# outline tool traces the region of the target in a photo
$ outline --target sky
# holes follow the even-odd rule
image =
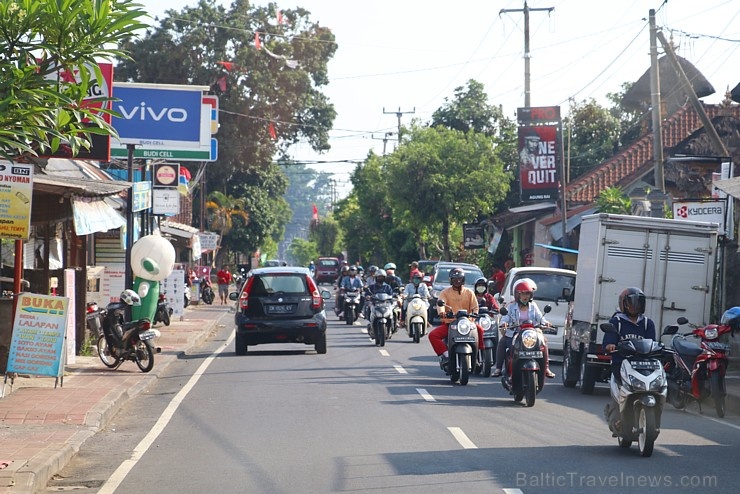
[[[317,163],[311,166],[334,175],[342,196],[349,190],[349,174],[371,149],[380,154],[392,151],[396,142],[383,137],[396,138],[399,117],[404,126],[416,119],[426,124],[436,110],[454,98],[454,90],[473,78],[484,84],[489,104],[500,105],[507,116],[515,120],[517,108],[524,106],[524,0],[462,0],[455,2],[435,0],[293,0],[277,3],[281,9],[301,7],[311,12],[310,19],[332,29],[339,48],[329,64],[330,84],[322,89],[334,105],[338,114],[330,134],[332,150],[319,156],[306,145],[296,145],[292,150],[294,159]],[[568,115],[569,101],[579,103],[592,98],[607,106],[606,94],[620,92],[622,83],[636,80],[650,67],[648,11],[655,8],[657,26],[677,46],[676,53],[691,62],[715,88],[715,94],[701,99],[708,104],[723,101],[725,92],[740,83],[740,3],[736,0],[617,0],[529,0],[531,106],[560,106],[562,116]],[[198,4],[195,0],[138,0],[152,16],[162,16],[165,10]]]

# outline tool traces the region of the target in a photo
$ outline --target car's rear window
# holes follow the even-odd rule
[[[265,274],[257,276],[252,285],[250,291],[250,295],[261,296],[270,295],[278,293],[293,294],[308,294],[308,289],[305,277],[299,274]]]
[[[554,301],[563,300],[562,295],[563,288],[569,288],[571,293],[574,291],[575,277],[571,275],[548,273],[528,273],[524,274],[520,274],[514,282],[514,286],[519,279],[526,278],[532,279],[537,284],[537,290],[535,294],[535,299],[543,301]]]
[[[337,260],[329,259],[319,259],[318,264],[319,266],[328,267],[337,267],[339,266],[339,262]]]
[[[481,277],[483,277],[483,272],[477,269],[463,268],[463,270],[465,273],[465,285],[474,285],[476,280]],[[435,283],[449,283],[449,273],[452,268],[440,267],[435,276]]]

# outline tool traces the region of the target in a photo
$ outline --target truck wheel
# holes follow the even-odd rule
[[[587,364],[587,354],[584,350],[581,357],[581,383],[580,390],[581,394],[585,394],[589,395],[593,393],[595,386],[597,370],[594,366]]]
[[[561,371],[563,385],[568,388],[573,388],[576,386],[579,377],[578,372],[580,369],[576,362],[578,362],[568,343],[566,343],[564,349],[564,357]]]

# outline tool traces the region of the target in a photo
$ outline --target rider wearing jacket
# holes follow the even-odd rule
[[[375,272],[375,283],[369,285],[364,289],[368,295],[365,297],[369,300],[374,295],[380,293],[384,293],[391,296],[393,295],[393,289],[385,282],[386,278],[386,272],[382,269],[377,269]],[[369,321],[369,314],[370,304],[365,304],[365,318]],[[368,330],[370,330],[370,324],[368,324]]]
[[[403,294],[403,301],[402,314],[400,324],[405,325],[406,314],[409,298],[418,293],[423,299],[427,301],[430,299],[430,295],[428,287],[425,283],[422,283],[422,276],[419,271],[412,276],[411,281],[404,289]]]
[[[537,288],[533,280],[525,278],[516,283],[514,287],[514,301],[507,306],[508,313],[500,319],[500,329],[504,332],[498,342],[496,353],[496,368],[492,376],[497,377],[501,375],[501,370],[505,362],[506,350],[510,347],[515,331],[507,326],[517,326],[526,321],[531,321],[537,327],[541,325],[550,325],[533,299],[534,292]],[[549,354],[546,339],[543,338],[544,344],[544,356],[546,364],[545,375],[549,378],[554,378],[555,374],[549,369]]]
[[[361,291],[364,285],[362,279],[358,276],[358,272],[357,267],[353,265],[349,267],[349,275],[343,278],[341,282],[340,290],[344,293],[349,290],[356,290]],[[360,306],[357,310],[362,313],[363,304],[363,300],[361,297],[360,302]]]
[[[429,333],[429,340],[435,352],[440,358],[441,364],[445,364],[449,361],[448,349],[446,340],[448,335],[448,326],[455,318],[449,318],[445,317],[448,310],[455,314],[460,310],[466,310],[469,315],[477,313],[479,306],[475,295],[472,290],[463,286],[465,279],[464,271],[457,267],[450,270],[449,276],[450,286],[444,289],[439,295],[438,300],[442,300],[446,303],[447,307],[437,307],[437,311],[441,318],[442,324]],[[483,330],[481,326],[476,323],[478,334],[478,341],[483,342]]]
[[[395,290],[401,291],[404,286],[401,278],[396,275],[395,274],[396,267],[395,263],[389,262],[383,267],[386,272],[386,282]]]
[[[484,306],[488,308],[489,312],[498,311],[499,306],[494,297],[491,293],[488,293],[488,279],[481,277],[476,280],[474,287],[474,291],[480,308]]]
[[[615,313],[609,322],[617,329],[618,333],[605,333],[602,343],[606,352],[610,353],[615,351],[618,342],[622,339],[656,339],[656,334],[654,322],[643,315],[646,299],[644,294],[639,288],[631,287],[622,291],[619,296],[619,312]],[[619,382],[621,364],[624,358],[617,353],[612,353],[611,364],[612,373]]]

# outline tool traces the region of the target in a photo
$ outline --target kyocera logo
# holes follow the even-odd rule
[[[141,102],[139,106],[133,108],[128,111],[124,106],[119,105],[120,112],[124,119],[129,120],[133,120],[137,119],[142,121],[151,120],[159,122],[165,119],[171,122],[176,123],[186,122],[188,115],[186,110],[182,108],[165,108],[157,109],[147,106],[145,102]]]

